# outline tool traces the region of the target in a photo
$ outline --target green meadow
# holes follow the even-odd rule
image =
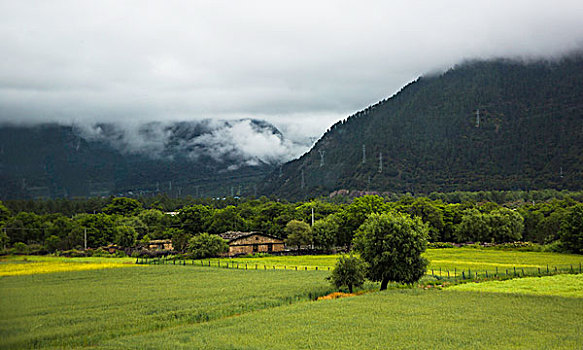
[[[447,248],[443,249],[428,249],[424,255],[430,262],[428,270],[438,274],[441,267],[441,275],[447,275],[448,270],[452,276],[457,272],[467,270],[493,273],[498,272],[503,273],[514,268],[527,270],[532,272],[540,268],[542,272],[546,271],[547,265],[551,271],[555,267],[566,269],[572,265],[574,269],[579,269],[579,265],[583,262],[583,256],[572,254],[564,254],[541,252],[510,251],[489,249],[461,248]],[[255,269],[255,264],[259,270],[264,268],[289,269],[312,269],[316,268],[326,270],[334,268],[338,255],[320,255],[316,256],[304,255],[302,256],[275,256],[255,258],[211,259],[211,265],[216,266],[217,262],[226,263],[243,268]],[[209,260],[205,260],[203,264],[208,264]]]
[[[302,271],[275,269],[230,269],[195,265],[153,265],[129,266],[135,259],[13,257],[0,261],[0,271],[13,268],[12,264],[37,266],[40,262],[45,270],[52,264],[117,264],[125,266],[91,270],[81,270],[0,277],[0,349],[97,347],[104,348],[285,349],[298,348],[302,349],[465,348],[485,349],[508,348],[575,348],[583,343],[583,275],[561,275],[464,284],[441,289],[392,289],[379,293],[375,284],[367,284],[364,290],[375,290],[359,296],[330,300],[314,300],[333,291],[327,280],[327,267],[334,265],[336,256],[300,256],[234,259],[244,264],[321,267]],[[426,253],[433,266],[446,262],[456,270],[465,267],[489,269],[502,266],[578,265],[582,256],[562,254],[464,249],[432,249]]]

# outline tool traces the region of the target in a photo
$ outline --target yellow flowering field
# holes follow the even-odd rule
[[[131,264],[99,262],[101,263],[74,262],[52,261],[32,261],[16,260],[8,261],[0,261],[0,276],[12,276],[23,275],[42,274],[58,272],[91,270],[115,268],[135,266]]]

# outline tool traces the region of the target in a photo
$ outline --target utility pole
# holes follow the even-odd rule
[[[366,160],[366,146],[364,143],[362,146],[362,164],[365,164]]]
[[[84,228],[84,249],[87,250],[87,230],[88,229]]]
[[[301,173],[301,189],[304,189],[305,187],[305,180],[304,171],[302,168]]]
[[[311,211],[311,216],[312,214],[311,218],[311,223],[313,228],[314,224],[314,209],[312,206]]]

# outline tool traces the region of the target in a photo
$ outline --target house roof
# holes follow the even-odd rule
[[[219,234],[220,237],[230,242],[234,241],[238,239],[254,235],[257,235],[271,238],[281,240],[281,238],[276,237],[269,235],[264,234],[260,232],[254,231],[250,232],[230,231],[227,232]]]

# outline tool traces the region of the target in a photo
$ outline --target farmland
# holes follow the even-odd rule
[[[127,264],[134,259],[77,258],[73,259],[43,257],[11,258],[0,263],[0,271],[12,265],[34,266],[38,264],[70,265],[115,264],[127,267],[92,270],[81,270],[0,277],[0,308],[3,314],[0,324],[0,348],[94,347],[113,348],[282,348],[506,348],[510,347],[549,348],[572,348],[583,341],[581,330],[583,315],[583,280],[580,275],[565,275],[460,285],[439,290],[395,289],[335,300],[312,301],[334,290],[325,279],[329,273],[323,268],[334,265],[335,255],[236,259],[245,263],[321,266],[319,270],[298,271],[229,269],[212,267],[165,265],[136,266]],[[465,249],[432,249],[426,253],[428,258],[448,262],[453,268],[515,265],[536,266],[578,264],[582,256],[561,254]],[[364,289],[378,288],[368,283]]]
[[[538,252],[509,251],[486,249],[462,248],[451,248],[447,249],[428,249],[424,255],[430,262],[428,271],[442,269],[442,273],[449,269],[453,275],[454,270],[468,270],[494,273],[497,267],[499,271],[513,268],[538,269],[536,268],[546,269],[547,264],[551,269],[555,266],[564,268],[572,265],[578,267],[583,260],[581,255]],[[266,265],[270,267],[275,266],[279,269],[288,269],[296,266],[300,269],[307,267],[311,269],[324,269],[333,268],[337,258],[336,255],[307,256],[277,256],[258,258],[236,258],[227,260],[233,263],[237,263],[241,266],[247,265],[254,268],[256,263],[259,267]],[[218,260],[226,262],[226,259],[213,259],[213,265]]]

